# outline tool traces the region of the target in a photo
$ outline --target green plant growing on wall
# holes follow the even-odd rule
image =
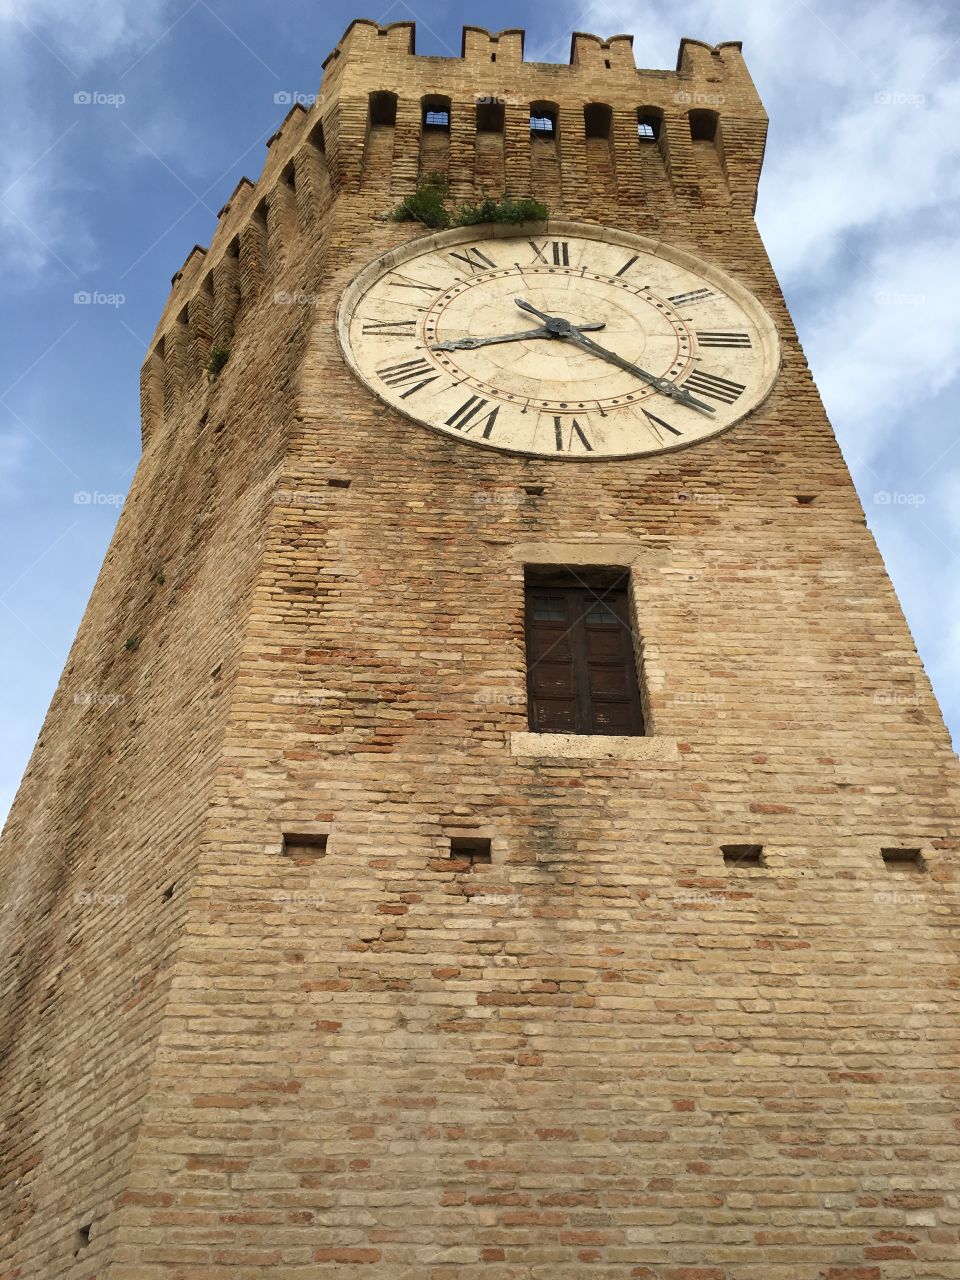
[[[208,375],[208,380],[212,382],[216,380],[229,358],[230,354],[229,348],[214,345],[211,350],[205,365],[205,368]]]
[[[440,173],[432,173],[419,184],[416,191],[392,210],[390,218],[397,222],[418,221],[429,228],[442,229],[452,226],[464,226],[491,223],[519,224],[546,220],[550,215],[546,204],[530,198],[515,199],[508,197],[495,198],[487,197],[480,201],[459,206],[452,215],[448,206],[450,194],[446,179]]]
[[[442,229],[450,226],[450,217],[446,203],[449,197],[449,187],[443,176],[437,173],[432,173],[419,184],[415,192],[407,197],[391,211],[390,218],[394,221],[401,222],[418,221],[429,228]]]
[[[479,202],[461,205],[457,210],[452,223],[457,226],[475,225],[482,223],[507,223],[516,224],[546,220],[549,216],[549,208],[544,204],[531,198],[513,199],[505,196],[498,200],[488,197]]]

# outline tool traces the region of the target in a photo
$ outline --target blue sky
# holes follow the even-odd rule
[[[570,31],[634,32],[637,65],[672,69],[682,34],[712,41],[739,39],[772,119],[758,218],[848,463],[948,722],[960,730],[960,445],[955,404],[960,366],[957,119],[960,115],[960,12],[951,4],[873,0],[559,0],[547,6],[515,0],[467,4],[422,0],[363,10],[328,0],[0,0],[0,86],[6,134],[0,160],[3,343],[0,352],[0,516],[6,553],[0,575],[4,731],[0,767],[0,813],[13,797],[98,571],[139,455],[138,371],[171,280],[194,243],[209,243],[218,210],[243,174],[259,175],[268,137],[287,110],[276,95],[316,91],[323,59],[353,17],[417,21],[418,53],[458,54],[462,23],[526,27],[529,60],[567,61]]]

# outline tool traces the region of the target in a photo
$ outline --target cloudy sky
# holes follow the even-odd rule
[[[266,140],[287,110],[277,95],[316,91],[324,57],[353,17],[418,20],[418,53],[458,54],[462,23],[526,27],[530,60],[567,61],[570,30],[634,34],[638,65],[672,69],[681,35],[715,41],[739,39],[772,120],[758,218],[849,466],[948,721],[960,730],[960,446],[954,397],[960,393],[957,120],[960,116],[960,14],[953,0],[682,0],[484,0],[483,4],[425,0],[359,10],[351,0],[0,0],[0,91],[6,135],[0,154],[0,255],[4,341],[0,350],[0,507],[5,555],[0,577],[4,730],[0,768],[0,812],[6,809],[27,760],[106,548],[138,458],[138,368],[175,272],[194,243],[209,243],[218,210],[243,174],[259,175]]]

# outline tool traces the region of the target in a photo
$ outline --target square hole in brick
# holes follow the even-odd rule
[[[922,872],[926,868],[921,849],[917,847],[883,847],[880,852],[886,869],[894,871],[901,870]]]
[[[545,492],[545,485],[524,485],[524,493],[530,497],[541,497]]]
[[[91,1237],[92,1227],[92,1222],[78,1227],[74,1256],[76,1256],[89,1245]]]
[[[725,866],[731,869],[760,868],[765,866],[763,846],[758,844],[732,844],[720,846]]]
[[[816,500],[817,495],[805,494],[795,495],[795,498],[798,505],[805,506],[813,505]]]
[[[284,833],[282,854],[297,865],[305,865],[316,861],[325,856],[327,849],[328,834],[320,834],[312,833],[304,834]]]
[[[450,836],[450,857],[455,860],[468,862],[471,866],[475,865],[490,864],[492,860],[492,843],[490,838],[486,837],[470,835]]]
[[[329,487],[340,489],[349,489],[352,482],[350,478],[336,477],[330,477],[327,482]]]

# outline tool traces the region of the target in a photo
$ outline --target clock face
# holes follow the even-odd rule
[[[663,243],[603,228],[553,221],[533,230],[505,226],[465,228],[417,239],[369,264],[345,291],[337,320],[342,352],[357,375],[381,399],[415,422],[488,449],[555,458],[588,459],[653,454],[695,443],[730,427],[766,399],[780,367],[780,349],[774,324],[755,297],[716,267]]]

